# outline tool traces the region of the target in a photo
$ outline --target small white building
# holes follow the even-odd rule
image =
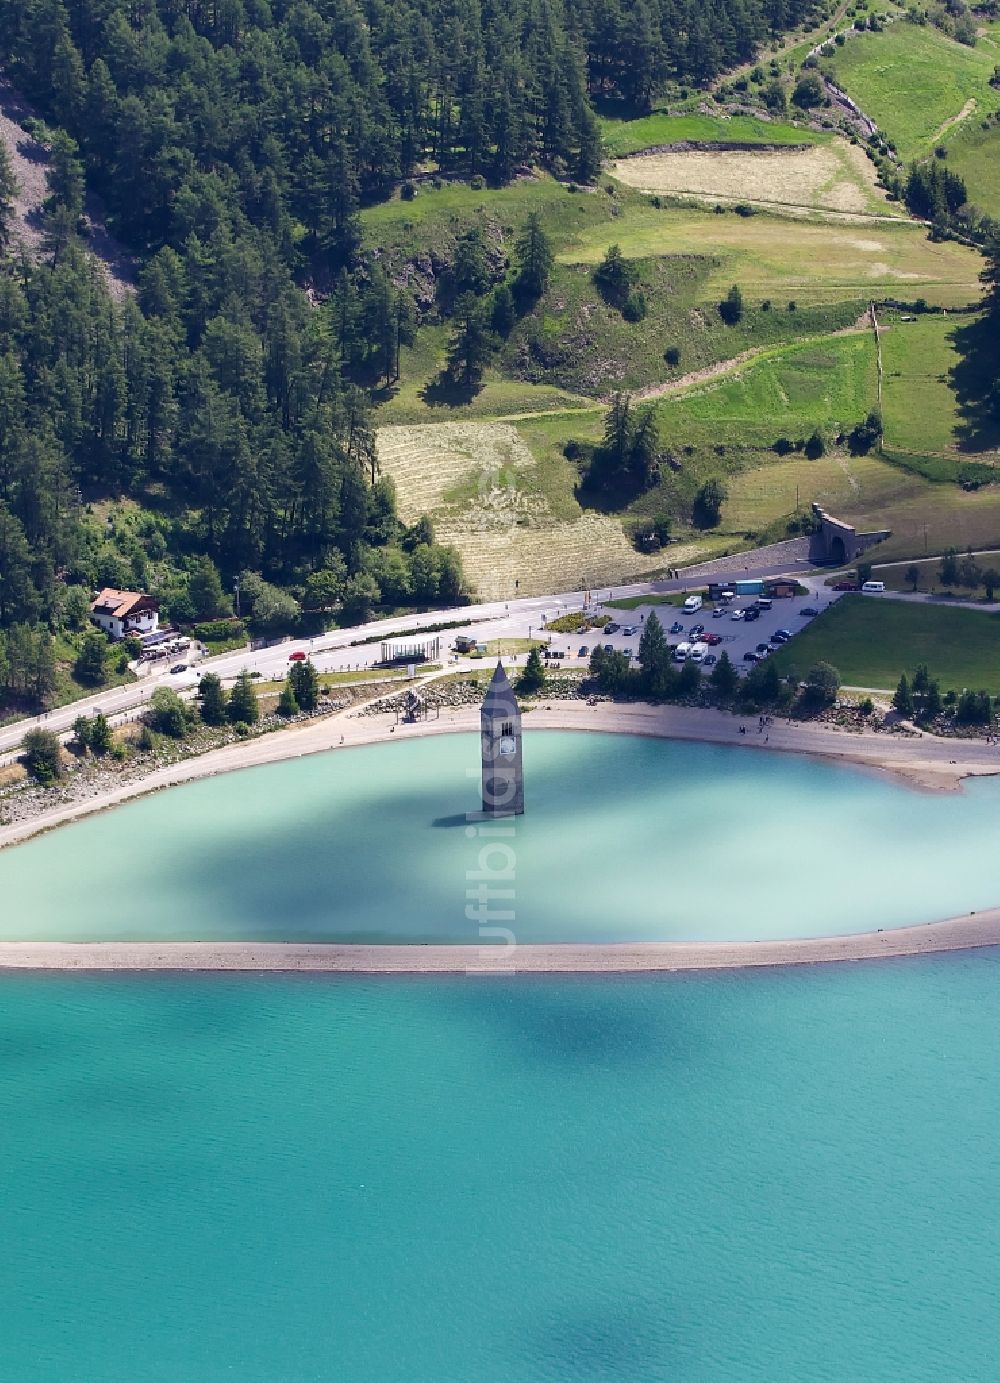
[[[97,596],[90,606],[92,621],[114,640],[120,640],[131,635],[141,636],[155,633],[159,625],[159,604],[156,599],[143,593],[104,588]]]

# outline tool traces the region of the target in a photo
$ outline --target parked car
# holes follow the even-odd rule
[[[581,645],[578,651],[578,656],[582,658],[583,657],[587,657],[589,654],[589,649],[587,645]]]
[[[609,643],[604,645],[604,651],[607,653],[611,653],[615,651],[612,644]]]
[[[180,663],[172,666],[170,669],[170,674],[176,674],[184,672],[188,669],[188,665],[185,663]]]
[[[716,655],[713,653],[708,653],[703,660],[703,666],[710,666],[716,664],[718,660]]]
[[[293,651],[289,656],[289,661],[294,661],[298,662],[306,660],[307,656],[304,651]]]
[[[756,650],[759,654],[764,655],[768,654],[770,651],[770,644],[766,642],[761,642],[756,645]]]
[[[801,617],[814,617],[819,614],[819,610],[814,607],[808,606],[802,608],[799,612]]]
[[[744,661],[755,663],[759,661],[759,656],[756,652],[748,650],[743,656]]]
[[[786,628],[779,628],[776,633],[782,643],[789,641],[793,637],[792,633],[793,632]]]
[[[832,586],[832,590],[840,592],[850,592],[857,591],[858,588],[856,583],[844,580],[836,583]]]
[[[606,635],[613,633],[615,629],[615,627],[613,623],[610,622],[604,626],[602,632]]]
[[[725,617],[726,612],[726,608],[720,604],[715,606],[712,612],[712,617],[716,619]]]
[[[684,628],[681,622],[675,620],[671,625],[669,631],[672,634],[679,634],[684,632]]]
[[[702,635],[702,641],[712,646],[717,645],[723,641],[720,635],[711,632],[707,632]]]
[[[760,615],[760,610],[755,606],[751,606],[744,611],[744,621],[751,621],[759,619]]]
[[[694,637],[700,636],[705,630],[705,625],[701,623],[697,623],[691,626],[690,634]]]
[[[732,621],[742,621],[744,618],[744,611],[738,608],[732,611],[731,618]]]

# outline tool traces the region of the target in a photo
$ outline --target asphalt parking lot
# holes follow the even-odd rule
[[[718,657],[724,650],[742,675],[750,671],[753,664],[743,658],[747,651],[757,651],[757,644],[770,644],[770,635],[779,629],[788,629],[793,636],[808,625],[813,617],[801,615],[806,607],[822,612],[838,597],[832,593],[811,591],[808,595],[773,600],[771,610],[762,610],[758,618],[750,621],[732,619],[733,611],[743,612],[756,605],[756,597],[746,596],[733,599],[721,617],[713,617],[713,606],[707,599],[700,611],[687,615],[678,607],[663,605],[640,606],[634,611],[608,610],[608,620],[622,625],[622,629],[610,635],[597,628],[582,635],[552,635],[551,650],[565,652],[568,667],[587,662],[595,644],[610,644],[637,657],[643,624],[654,609],[663,626],[668,642],[673,645],[683,641],[695,642],[699,636],[690,633],[693,626],[703,624],[706,633],[718,634],[722,641],[709,650]],[[624,628],[638,626],[638,632],[626,637]],[[680,623],[682,632],[671,632],[671,624]],[[582,659],[578,651],[585,644],[589,653]]]

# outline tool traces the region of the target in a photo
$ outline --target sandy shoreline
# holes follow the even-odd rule
[[[932,954],[1000,945],[1000,907],[919,926],[845,936],[752,942],[658,942],[587,944],[533,944],[508,948],[455,945],[229,942],[0,942],[0,971],[140,972],[145,971],[222,972],[304,972],[354,974],[509,976],[535,973],[596,974],[708,971],[870,960]]]
[[[524,973],[597,973],[704,970],[844,961],[940,952],[1000,944],[1000,907],[962,917],[902,928],[844,936],[780,941],[523,945],[510,954],[491,948],[457,945],[354,945],[327,943],[182,942],[0,942],[0,970],[75,970],[308,971],[363,974]],[[918,790],[958,791],[964,777],[1000,773],[1000,750],[983,742],[851,732],[807,723],[772,723],[764,740],[751,720],[741,736],[739,718],[722,712],[669,706],[558,701],[526,712],[525,729],[570,730],[636,734],[814,755],[891,773]],[[248,742],[241,742],[162,769],[103,794],[0,828],[0,848],[13,845],[40,833],[159,790],[206,777],[342,748],[478,729],[478,709],[468,707],[416,725],[394,727],[392,716],[352,717],[349,711]]]

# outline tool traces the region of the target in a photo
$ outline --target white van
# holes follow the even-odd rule
[[[861,589],[862,593],[881,593],[885,591],[885,582],[870,580],[863,583]]]
[[[691,595],[686,598],[683,604],[683,612],[688,614],[693,613],[701,609],[703,605],[703,598],[699,595]]]
[[[690,654],[690,660],[694,663],[701,663],[708,651],[708,645],[702,642],[698,642],[693,645]]]
[[[689,642],[685,641],[678,644],[674,651],[673,657],[675,661],[680,663],[685,662],[691,652],[692,646]]]

